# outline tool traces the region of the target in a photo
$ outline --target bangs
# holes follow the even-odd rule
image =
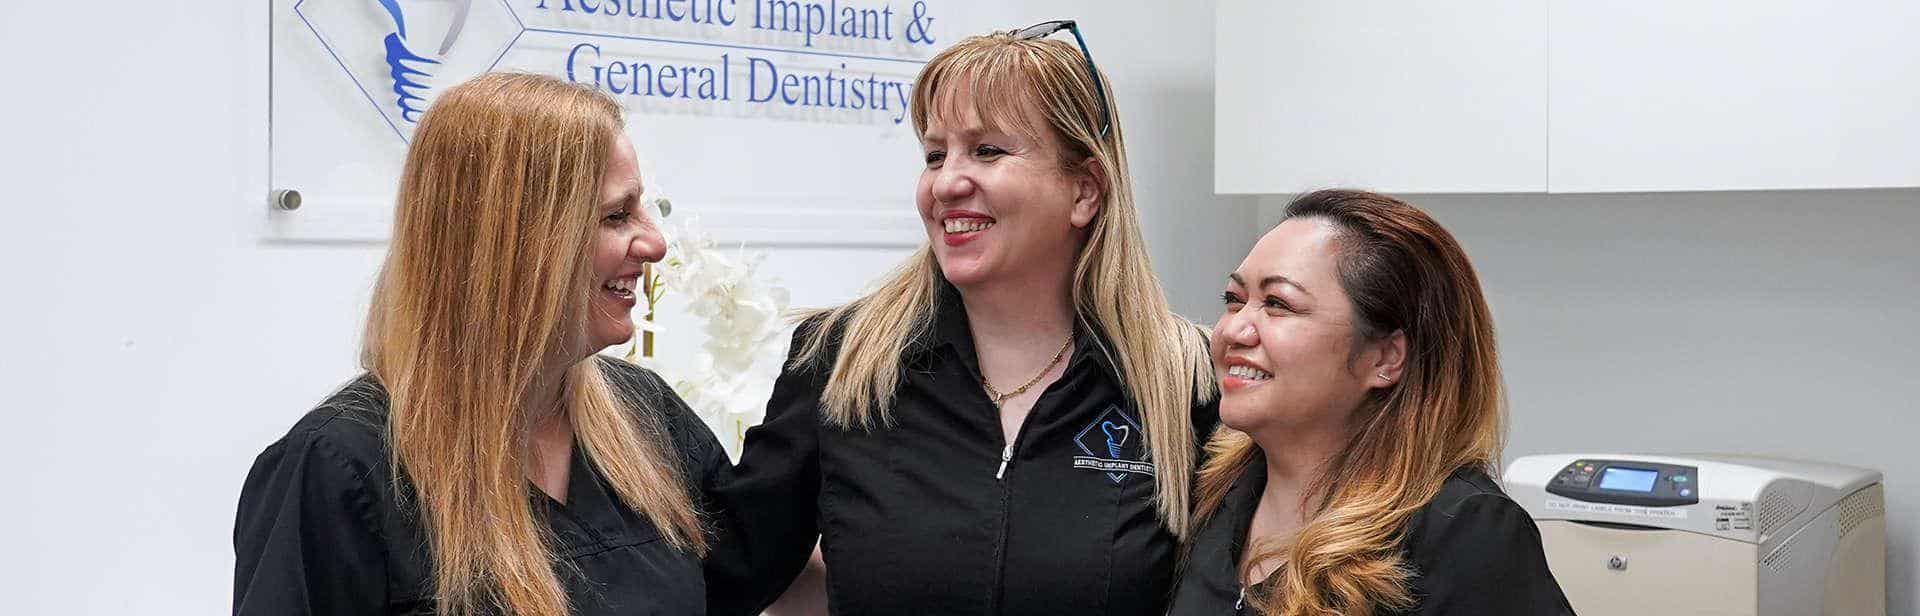
[[[954,46],[929,62],[914,90],[911,111],[916,137],[923,137],[931,121],[936,118],[949,127],[978,125],[987,130],[1018,135],[1034,140],[1046,139],[1050,132],[1033,77],[1042,71],[1039,60],[1030,50],[1014,44],[1005,50],[996,38],[982,37]]]

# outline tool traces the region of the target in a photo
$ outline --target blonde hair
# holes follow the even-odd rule
[[[1117,109],[1107,138],[1099,137],[1100,112],[1088,66],[1075,48],[1057,39],[1018,40],[1005,32],[965,39],[935,56],[919,73],[910,108],[916,135],[924,135],[930,117],[972,112],[991,128],[1024,133],[1062,143],[1063,168],[1090,160],[1104,171],[1103,203],[1073,267],[1072,296],[1077,318],[1106,334],[1117,349],[1101,348],[1120,369],[1123,387],[1141,415],[1149,436],[1147,443],[1155,468],[1158,512],[1176,536],[1186,536],[1190,511],[1189,489],[1197,441],[1191,418],[1193,405],[1211,398],[1215,389],[1200,330],[1171,311],[1145,249],[1134,205]],[[845,429],[888,425],[904,349],[930,330],[942,274],[930,248],[924,245],[863,297],[825,312],[825,325],[811,330],[795,365],[825,361],[832,343],[838,342],[830,379],[820,399],[828,424]],[[964,92],[973,108],[962,110],[956,92]],[[1023,120],[1038,114],[1046,125],[1033,127]]]
[[[1261,615],[1356,616],[1410,608],[1414,601],[1407,587],[1413,573],[1399,557],[1401,534],[1408,519],[1433,499],[1453,471],[1468,467],[1494,476],[1504,433],[1504,403],[1492,319],[1473,268],[1453,236],[1420,209],[1392,197],[1359,191],[1329,190],[1304,195],[1290,204],[1285,218],[1321,219],[1337,227],[1337,269],[1343,290],[1355,309],[1355,343],[1404,332],[1408,346],[1402,377],[1390,388],[1372,390],[1353,416],[1357,429],[1305,493],[1313,515],[1289,543],[1251,545],[1245,565],[1278,558],[1282,564],[1248,599]],[[1199,473],[1196,515],[1203,520],[1215,513],[1232,484],[1266,455],[1247,434],[1222,427],[1208,443],[1208,460]]]
[[[589,256],[602,176],[623,123],[617,104],[592,90],[542,75],[489,73],[446,90],[426,113],[412,139],[400,184],[390,249],[375,289],[365,333],[362,363],[391,395],[388,429],[396,483],[408,478],[429,540],[438,614],[503,613],[558,616],[571,610],[556,572],[551,538],[534,516],[526,473],[529,431],[546,401],[528,399],[538,371],[559,362],[585,338],[592,282]],[[622,502],[645,515],[676,549],[704,555],[706,542],[678,463],[653,413],[624,408],[594,359],[567,368],[560,403],[587,458],[606,478]]]

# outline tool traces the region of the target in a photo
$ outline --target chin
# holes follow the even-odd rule
[[[947,258],[939,259],[939,263],[943,277],[956,286],[968,286],[985,281],[989,278],[984,264],[976,257],[969,258]]]
[[[598,328],[591,334],[592,347],[589,353],[595,353],[612,346],[625,343],[633,339],[635,329],[630,325],[622,327],[609,326]]]
[[[985,280],[984,276],[977,275],[977,273],[970,270],[958,272],[947,270],[943,270],[943,274],[947,281],[957,287],[971,287]]]
[[[1229,393],[1220,400],[1219,417],[1221,424],[1238,431],[1249,432],[1266,422],[1270,411],[1257,401],[1245,395],[1235,400]]]

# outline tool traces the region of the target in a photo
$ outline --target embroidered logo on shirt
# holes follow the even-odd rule
[[[1085,455],[1073,456],[1074,468],[1103,472],[1115,484],[1121,483],[1130,473],[1153,476],[1155,468],[1149,458],[1145,440],[1145,432],[1135,420],[1117,406],[1111,405],[1074,437],[1075,444]]]

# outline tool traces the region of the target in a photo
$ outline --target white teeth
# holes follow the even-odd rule
[[[984,230],[994,225],[994,221],[982,219],[956,218],[944,221],[944,232],[949,233],[960,233]]]
[[[1241,365],[1232,365],[1227,370],[1227,374],[1231,376],[1256,380],[1263,380],[1271,378],[1272,374],[1249,366]]]
[[[619,292],[626,293],[631,293],[635,287],[636,281],[631,278],[619,278],[611,281],[605,284],[605,288]]]

